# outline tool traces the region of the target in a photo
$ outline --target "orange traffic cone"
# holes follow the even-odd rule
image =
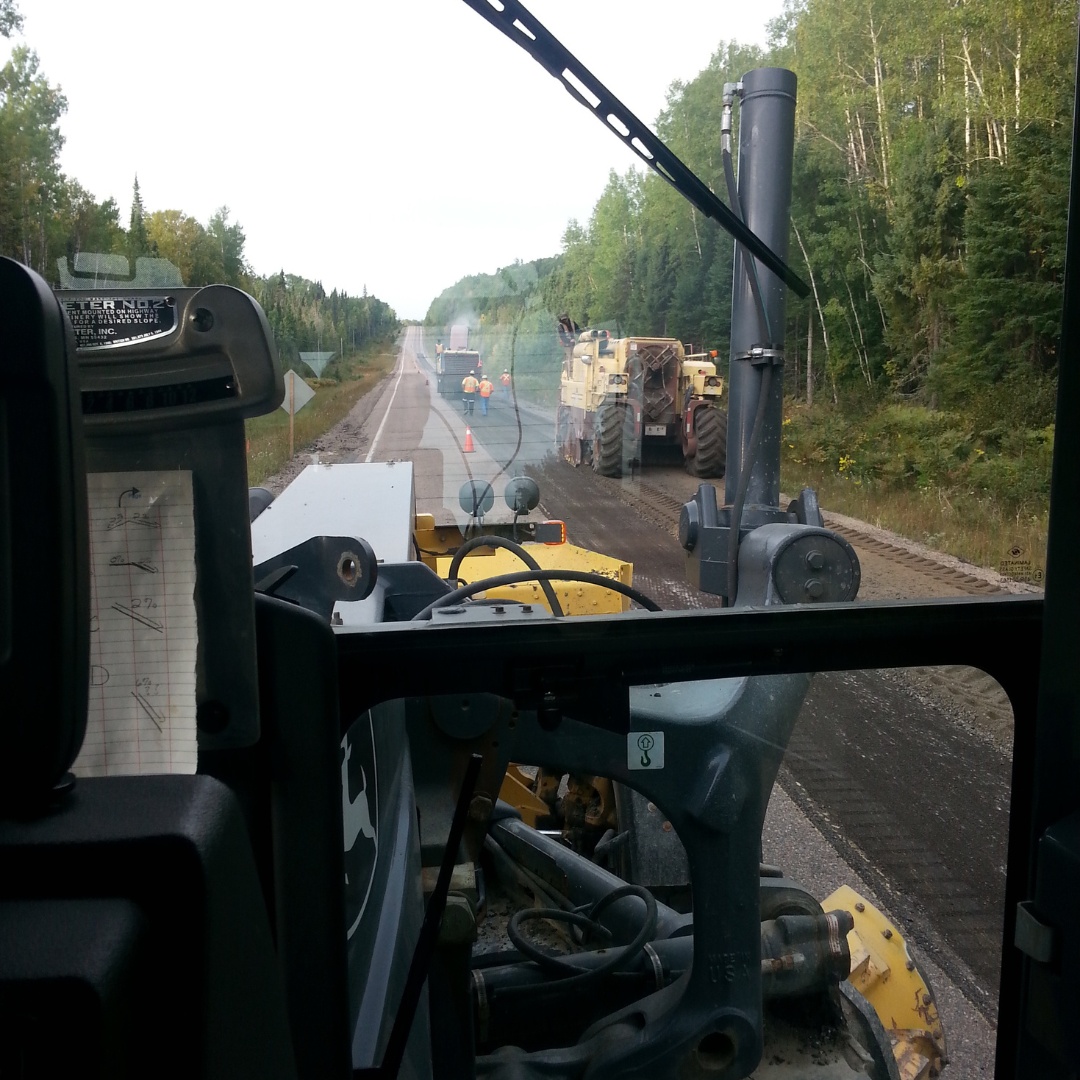
[[[463,450],[464,453],[470,453],[474,452],[474,446],[471,428],[467,425],[464,445]]]

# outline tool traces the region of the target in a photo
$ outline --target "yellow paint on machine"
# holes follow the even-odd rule
[[[543,569],[591,572],[628,586],[632,584],[632,564],[569,543],[556,545],[530,543],[522,545]],[[555,581],[552,585],[566,615],[611,614],[629,610],[630,600],[619,593],[598,584]],[[464,583],[526,570],[525,564],[508,549],[478,549],[465,557],[458,571],[458,577]],[[487,589],[479,598],[548,606],[542,590],[536,582]],[[448,574],[451,561],[449,555],[436,558],[436,571],[442,578]]]
[[[538,821],[545,818],[551,813],[551,809],[532,789],[533,778],[519,765],[511,763],[504,777],[499,796],[500,800],[508,803],[520,813],[525,824],[532,828],[538,828]]]
[[[877,909],[848,886],[841,886],[821,903],[825,912],[840,909],[851,913],[855,926],[848,936],[851,964],[850,982],[871,1003],[892,1041],[894,1055],[902,1080],[930,1080],[939,1076],[948,1059],[946,1041],[936,1000],[928,982],[918,969],[899,930]]]

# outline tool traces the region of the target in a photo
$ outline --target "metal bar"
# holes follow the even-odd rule
[[[469,814],[469,808],[483,760],[480,754],[472,754],[466,767],[454,812],[435,888],[429,899],[395,1019],[378,1073],[385,1080],[399,1075],[410,1031],[437,939],[454,867]],[[371,1070],[357,1070],[355,1075],[370,1075]]]
[[[624,614],[528,623],[390,624],[337,634],[343,724],[376,702],[401,697],[485,690],[520,700],[549,689],[599,687],[608,700],[628,686],[737,676],[951,664],[975,665],[995,677],[1016,703],[1024,691],[1033,694],[1029,681],[1037,671],[1041,643],[1043,602],[1039,599],[1009,597],[926,601],[792,606],[778,608]],[[488,659],[483,666],[473,662],[481,652]]]
[[[783,406],[782,365],[775,365],[772,356],[749,357],[755,347],[783,351],[785,333],[785,292],[776,280],[765,276],[759,281],[760,307],[752,286],[753,259],[741,243],[735,249],[732,294],[732,316],[730,346],[729,417],[725,503],[732,504],[750,453],[750,443],[761,392],[768,393],[745,499],[747,507],[777,508],[779,502],[781,429]],[[796,97],[796,75],[777,67],[748,71],[742,84],[738,187],[745,224],[780,254],[786,255],[790,221]],[[746,526],[761,524],[750,513]],[[765,380],[764,373],[773,364],[772,377]]]

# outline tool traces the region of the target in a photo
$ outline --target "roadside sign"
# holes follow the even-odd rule
[[[289,453],[291,459],[294,449],[294,415],[315,397],[315,393],[295,370],[291,369],[284,376],[285,394],[281,406],[289,415]]]
[[[291,369],[285,374],[284,380],[285,384],[285,394],[281,406],[289,415],[294,415],[314,398],[315,393],[295,370]]]
[[[321,378],[323,371],[328,363],[336,354],[331,351],[300,351],[299,357],[315,374],[316,378]]]

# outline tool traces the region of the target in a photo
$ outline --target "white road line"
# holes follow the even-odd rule
[[[404,353],[405,347],[403,343],[402,351],[399,360],[399,364],[400,368],[398,374],[387,409],[372,441],[371,447],[364,463],[370,463],[374,457],[378,441],[388,420],[405,367],[404,360]]]

